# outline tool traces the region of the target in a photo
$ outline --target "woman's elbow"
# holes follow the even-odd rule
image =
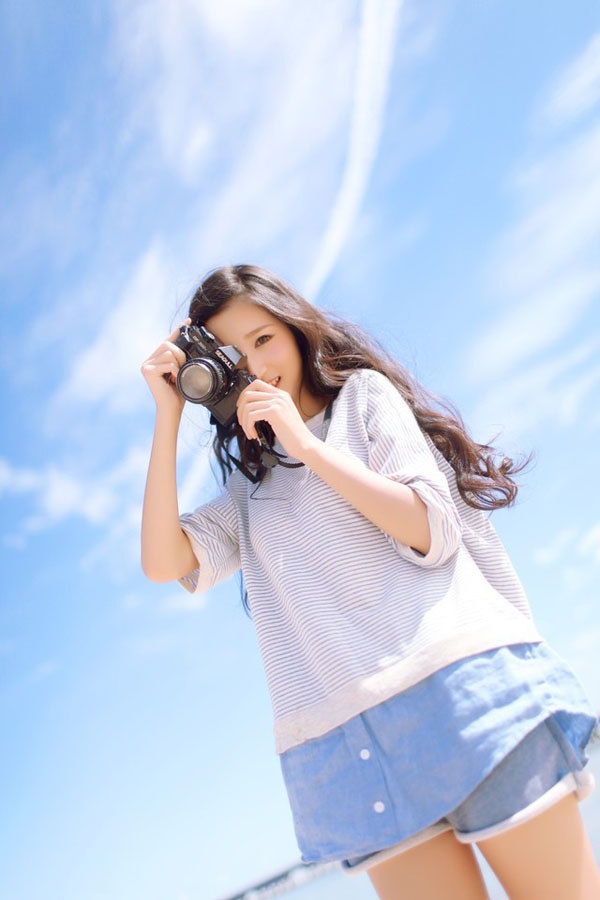
[[[164,573],[154,569],[153,567],[148,565],[142,564],[141,568],[143,573],[147,579],[153,582],[162,583],[174,580],[170,577],[165,577]]]
[[[158,566],[152,561],[147,561],[142,559],[141,564],[142,571],[146,578],[153,582],[160,583],[165,583],[177,580],[180,576],[174,571],[172,567],[166,568]]]

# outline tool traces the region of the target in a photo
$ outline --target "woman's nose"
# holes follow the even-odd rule
[[[241,360],[241,363],[248,372],[256,378],[261,379],[267,373],[267,367],[264,361],[255,359],[251,355]]]

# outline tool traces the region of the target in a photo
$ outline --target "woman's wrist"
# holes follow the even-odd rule
[[[169,406],[156,404],[156,424],[157,428],[166,428],[171,427],[178,430],[183,410],[183,404],[178,407],[173,405]]]

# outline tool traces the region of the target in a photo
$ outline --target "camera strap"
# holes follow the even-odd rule
[[[290,463],[284,462],[285,454],[280,454],[272,448],[270,448],[263,438],[260,442],[263,449],[260,456],[260,460],[265,467],[270,469],[279,464],[287,468],[295,468],[304,466],[304,462]],[[227,456],[236,466],[252,483],[256,484],[261,480],[257,475],[253,473],[239,460],[234,457],[226,449]],[[329,402],[325,411],[322,431],[321,440],[325,441],[328,430],[332,412],[334,397]],[[261,435],[261,429],[257,422],[257,432]]]

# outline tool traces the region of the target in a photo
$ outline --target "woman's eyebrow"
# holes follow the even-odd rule
[[[263,328],[268,327],[273,323],[266,323],[254,329],[245,335],[245,338],[247,338]]]

